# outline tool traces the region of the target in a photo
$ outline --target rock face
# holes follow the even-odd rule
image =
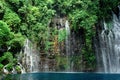
[[[27,39],[25,43],[25,45],[22,53],[21,54],[21,58],[19,58],[21,63],[25,69],[26,72],[41,72],[58,71],[68,71],[68,72],[72,71],[76,72],[79,71],[83,71],[82,55],[81,52],[82,48],[84,44],[84,30],[82,29],[77,30],[79,31],[71,31],[70,27],[70,23],[67,19],[66,17],[54,17],[51,21],[49,25],[49,27],[48,34],[49,32],[48,42],[50,43],[49,48],[49,49],[45,51],[41,50],[37,50],[37,46],[36,48],[34,44],[33,44]],[[40,44],[39,46],[41,46]]]
[[[70,24],[66,17],[56,17],[52,19],[49,28],[50,26],[50,28],[55,30],[55,29],[59,32],[53,36],[50,37],[50,41],[54,43],[53,44],[48,52],[49,55],[41,54],[41,62],[42,66],[41,71],[47,71],[45,70],[50,71],[81,71],[83,70],[81,64],[82,66],[82,57],[81,50],[84,44],[84,31],[83,29],[79,29],[79,31],[71,31],[70,28]],[[52,30],[50,30],[50,34],[52,34]],[[62,34],[62,39],[64,40],[61,40],[61,36]]]

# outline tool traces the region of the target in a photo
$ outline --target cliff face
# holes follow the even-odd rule
[[[84,62],[83,58],[84,58],[82,53],[82,49],[85,44],[84,29],[82,29],[82,28],[77,31],[71,30],[70,28],[70,24],[66,17],[54,17],[51,21],[49,25],[48,34],[49,35],[47,41],[49,45],[48,44],[48,49],[44,50],[41,46],[44,44],[38,45],[37,43],[38,47],[40,46],[40,49],[42,50],[37,50],[37,53],[35,53],[36,51],[34,48],[30,47],[30,45],[31,43],[29,42],[27,43],[28,45],[27,47],[26,43],[24,49],[25,48],[23,53],[25,54],[21,62],[23,63],[21,64],[25,67],[27,72],[34,72],[36,70],[36,66],[38,66],[37,71],[37,72],[42,71],[42,72],[53,71],[66,71],[70,72],[71,71],[76,72],[87,71],[87,68],[86,70]],[[39,62],[37,63],[35,65],[35,62]],[[25,63],[26,61],[26,65],[24,64],[22,64]],[[29,45],[28,43],[30,43]],[[35,46],[34,44],[33,46]],[[36,54],[36,58],[35,56]],[[28,50],[29,49],[31,50]],[[36,60],[38,61],[35,61]],[[29,68],[31,69],[28,69]]]
[[[84,45],[84,32],[81,28],[77,33],[77,31],[73,31],[69,29],[71,31],[66,30],[67,24],[70,29],[70,22],[66,23],[67,19],[66,17],[56,17],[52,19],[50,23],[49,30],[49,34],[50,34],[49,38],[49,42],[53,43],[51,45],[51,46],[47,52],[47,54],[41,54],[40,52],[41,58],[41,66],[44,66],[40,69],[43,71],[46,70],[46,69],[42,69],[45,68],[44,65],[47,65],[47,69],[48,67],[47,71],[82,71],[82,53],[81,53],[83,45]],[[57,31],[53,36],[53,32],[55,32],[55,29]]]

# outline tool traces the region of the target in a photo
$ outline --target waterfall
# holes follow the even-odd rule
[[[69,57],[70,55],[70,29],[68,21],[66,20],[65,26],[66,30],[66,53]]]
[[[99,30],[98,35],[98,39],[99,41],[96,40],[95,43],[96,53],[98,65],[98,71],[102,72],[111,73],[116,73],[120,72],[120,20],[118,16],[117,18],[117,15],[113,13],[113,21],[112,19],[111,24],[112,25],[108,26],[109,24],[104,21],[103,24],[103,30],[100,32]]]
[[[66,43],[65,41],[66,45],[66,51],[67,63],[68,67],[67,71],[68,71],[72,70],[70,68],[70,59],[71,51],[70,46],[71,48],[70,43],[70,39],[71,41],[70,36],[70,29],[68,20],[67,19],[65,23],[66,35]]]
[[[38,72],[39,71],[39,67],[40,59],[39,53],[35,48],[33,44],[27,39],[26,40],[24,45],[24,49],[22,61],[22,66],[23,64],[27,72]]]

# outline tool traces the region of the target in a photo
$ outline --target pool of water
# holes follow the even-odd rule
[[[4,79],[1,80],[120,80],[120,74],[111,74],[97,73],[30,73],[26,74],[14,74],[6,76]]]

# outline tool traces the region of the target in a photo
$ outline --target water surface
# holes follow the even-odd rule
[[[97,73],[29,73],[27,74],[15,74],[9,75],[3,79],[1,80],[120,80],[120,74],[111,74]]]

